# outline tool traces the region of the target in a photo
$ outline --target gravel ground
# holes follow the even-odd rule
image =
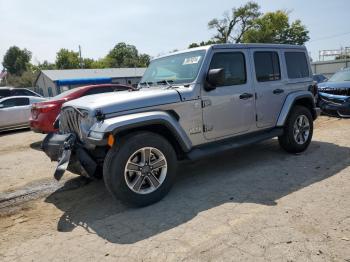
[[[305,153],[291,156],[280,149],[276,139],[194,163],[181,164],[176,184],[168,196],[157,204],[144,208],[132,209],[111,198],[105,189],[102,181],[95,181],[72,190],[70,186],[72,175],[68,173],[64,188],[38,199],[25,202],[13,212],[0,211],[0,261],[140,261],[286,261],[350,261],[350,120],[322,117],[317,120],[313,142]],[[10,132],[0,137],[0,192],[5,193],[21,189],[39,181],[51,181],[54,166],[37,148],[42,135],[25,132]]]

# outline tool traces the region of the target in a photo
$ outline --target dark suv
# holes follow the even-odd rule
[[[42,97],[42,96],[35,92],[29,89],[25,88],[6,87],[5,87],[0,87],[0,98],[8,97],[13,96],[31,96]]]

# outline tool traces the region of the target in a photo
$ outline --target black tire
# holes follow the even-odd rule
[[[134,206],[146,206],[154,203],[162,199],[170,190],[176,175],[177,159],[176,154],[171,144],[163,137],[155,133],[143,131],[130,134],[118,140],[114,146],[108,152],[104,162],[103,171],[103,176],[106,187],[111,194],[117,199],[121,200],[127,204]],[[150,147],[155,148],[163,154],[166,160],[167,166],[166,175],[164,180],[155,191],[145,194],[137,193],[130,189],[126,181],[125,174],[125,168],[129,158],[137,151],[146,147]]]
[[[284,129],[284,134],[278,138],[280,146],[285,150],[290,153],[299,153],[305,151],[308,147],[312,139],[313,131],[313,118],[311,113],[309,109],[303,106],[296,105],[292,109],[285,124]],[[297,142],[294,136],[294,125],[299,116],[303,116],[302,115],[306,116],[309,122],[309,134],[307,139],[301,144]]]

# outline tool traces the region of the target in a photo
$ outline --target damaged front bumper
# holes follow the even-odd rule
[[[321,109],[323,113],[330,115],[335,116],[346,118],[350,118],[350,96],[338,95],[320,92],[319,91],[318,97],[319,97],[318,101],[318,105]]]
[[[78,140],[74,133],[63,134],[53,133],[49,133],[45,138],[42,143],[42,149],[51,160],[52,161],[57,161],[58,163],[57,167],[55,171],[54,176],[56,180],[60,180],[66,170],[70,171],[77,174],[92,178],[97,168],[97,164],[95,160],[91,157],[89,153]]]

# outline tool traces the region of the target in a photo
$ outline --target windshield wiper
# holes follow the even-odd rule
[[[140,86],[145,85],[149,88],[151,84],[152,86],[153,82],[148,82],[146,81],[144,82],[139,83]]]
[[[175,82],[172,80],[160,80],[162,81],[157,81],[157,84],[166,84],[167,86],[167,88],[172,88],[173,87],[171,83]]]

